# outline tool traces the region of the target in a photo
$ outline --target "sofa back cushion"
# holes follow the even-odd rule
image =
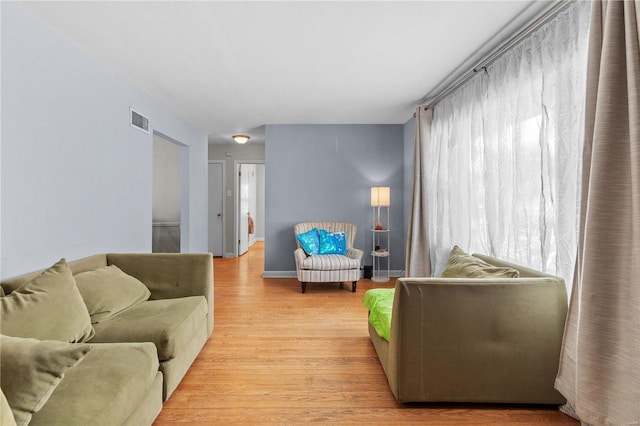
[[[68,266],[74,275],[83,272],[107,266],[107,254],[97,254],[99,255],[94,255],[74,261],[68,262]],[[1,285],[5,294],[8,294],[40,275],[44,270],[40,270],[4,280],[3,280]]]
[[[125,273],[114,264],[93,270],[79,273],[74,276],[78,288],[86,305],[91,318],[91,322],[95,324],[112,317],[130,307],[149,299],[151,293],[147,287],[139,280]]]
[[[94,333],[89,314],[72,275],[71,271],[64,258],[51,267],[6,296],[0,297],[0,330],[2,334],[18,337],[25,337],[43,340],[55,340],[67,342],[84,342],[93,337]]]

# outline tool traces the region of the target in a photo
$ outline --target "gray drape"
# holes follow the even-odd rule
[[[588,70],[579,252],[559,371],[555,386],[568,400],[568,408],[586,424],[640,424],[640,84],[639,3],[632,1],[594,1],[592,7]]]
[[[430,145],[431,135],[432,109],[426,110],[422,107],[418,107],[415,114],[415,137],[414,160],[414,175],[410,214],[407,237],[405,260],[405,276],[412,277],[431,277],[431,266],[428,233],[427,198],[427,172],[426,167],[427,163],[426,154]]]

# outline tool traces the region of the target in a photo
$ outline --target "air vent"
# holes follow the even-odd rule
[[[130,126],[146,133],[149,134],[149,119],[141,114],[130,108]]]

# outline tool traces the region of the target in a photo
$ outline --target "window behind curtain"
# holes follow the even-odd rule
[[[540,28],[434,107],[431,144],[429,150],[428,200],[431,259],[435,275],[440,276],[451,249],[456,244],[470,252],[480,252],[562,276],[570,288],[572,280],[577,244],[584,109],[589,2],[577,2]]]

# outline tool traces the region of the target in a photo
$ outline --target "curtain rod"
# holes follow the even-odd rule
[[[572,2],[576,0],[562,0],[549,9],[521,31],[504,43],[496,50],[489,54],[471,69],[458,78],[445,89],[434,97],[425,102],[422,107],[426,110],[432,107],[449,94],[472,78],[476,73],[484,69],[511,48],[537,29],[548,22]]]

